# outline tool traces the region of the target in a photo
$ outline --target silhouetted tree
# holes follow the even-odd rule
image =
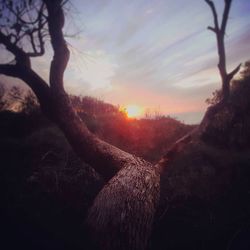
[[[101,140],[91,133],[72,107],[69,96],[65,93],[63,77],[69,58],[69,50],[63,34],[64,18],[63,7],[67,1],[57,0],[43,0],[38,1],[26,0],[1,0],[0,5],[1,22],[0,31],[0,42],[15,58],[9,63],[0,65],[0,74],[18,78],[24,81],[33,91],[37,97],[44,114],[61,128],[72,147],[79,157],[89,164],[107,180],[112,178],[95,199],[93,206],[90,210],[88,223],[102,249],[145,249],[147,245],[159,196],[159,175],[156,168],[144,160],[121,150]],[[50,66],[48,83],[43,79],[32,69],[31,58],[45,55],[45,37],[49,37],[54,53]]]
[[[0,0],[0,6],[1,23],[0,28],[0,42],[15,58],[9,63],[0,65],[0,73],[23,80],[34,92],[40,104],[41,109],[46,116],[57,124],[63,132],[74,150],[81,159],[88,163],[108,181],[95,199],[89,211],[88,218],[88,224],[97,245],[102,249],[146,249],[150,235],[155,214],[159,202],[160,192],[160,173],[165,170],[165,178],[167,185],[167,194],[161,192],[161,196],[166,195],[166,202],[180,196],[193,196],[201,198],[210,197],[211,182],[207,182],[207,171],[200,171],[201,162],[190,164],[198,174],[193,174],[192,168],[181,168],[186,161],[184,153],[184,160],[177,166],[172,165],[172,176],[168,166],[176,157],[182,155],[183,149],[193,141],[191,133],[171,147],[161,160],[154,166],[145,160],[123,151],[101,140],[89,131],[85,124],[73,109],[70,99],[64,89],[63,77],[69,58],[69,50],[63,34],[64,18],[63,7],[68,1],[56,0]],[[45,37],[49,37],[54,54],[50,66],[48,83],[43,79],[32,69],[31,62],[32,57],[42,56],[45,52]],[[217,25],[216,31],[224,48],[223,39],[229,7],[225,12],[221,29]],[[216,175],[217,171],[209,171],[212,177],[208,179],[221,183],[222,174]],[[193,143],[191,148],[197,149],[200,145]],[[191,155],[190,159],[201,159]],[[182,177],[189,173],[189,179]],[[223,71],[225,60],[221,63]],[[207,1],[212,6],[212,1]]]
[[[219,25],[219,22],[217,12],[213,1],[209,0],[205,0],[205,1],[210,7],[213,15],[214,23],[214,27],[209,26],[208,29],[212,31],[216,34],[217,43],[217,47],[219,59],[218,67],[222,81],[222,100],[225,101],[228,99],[230,92],[230,82],[235,74],[239,71],[241,64],[237,66],[234,70],[229,73],[227,73],[226,64],[226,57],[224,41],[229,12],[231,6],[232,0],[224,0],[225,4],[221,23]]]

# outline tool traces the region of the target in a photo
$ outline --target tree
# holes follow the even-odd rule
[[[230,93],[230,82],[236,73],[239,71],[241,64],[238,65],[234,70],[229,73],[227,73],[226,64],[226,55],[224,41],[229,12],[231,6],[232,0],[224,0],[225,4],[221,23],[220,25],[219,22],[217,12],[213,1],[209,0],[205,0],[206,4],[207,3],[211,9],[213,15],[214,23],[214,27],[209,26],[208,29],[212,31],[216,34],[217,46],[217,48],[219,59],[218,67],[220,74],[222,82],[222,101],[227,101],[228,98]]]
[[[144,160],[121,150],[101,140],[91,133],[73,109],[69,98],[64,89],[63,77],[69,58],[69,50],[63,34],[64,18],[63,6],[68,2],[61,0],[42,0],[38,1],[26,0],[1,0],[0,5],[1,24],[0,29],[0,42],[15,58],[9,63],[0,65],[0,74],[21,79],[30,87],[37,97],[42,111],[46,116],[58,125],[79,157],[89,164],[107,180],[110,180],[96,198],[89,214],[89,226],[103,249],[145,249],[150,233],[159,196],[159,176],[158,169]],[[41,56],[45,53],[45,37],[49,37],[54,53],[49,72],[49,84],[44,80],[32,69],[31,58]]]
[[[165,196],[166,202],[182,195],[198,195],[202,200],[204,189],[205,197],[210,197],[211,183],[207,184],[207,171],[200,171],[200,162],[191,166],[198,169],[197,174],[187,168],[183,169],[182,164],[187,160],[182,150],[192,144],[191,150],[197,150],[199,143],[192,142],[192,133],[175,143],[155,166],[140,158],[123,151],[101,140],[91,133],[72,107],[70,99],[64,89],[63,77],[69,58],[69,51],[63,34],[64,18],[63,6],[68,2],[61,0],[0,0],[0,6],[1,23],[0,28],[0,44],[13,55],[14,59],[9,63],[0,65],[0,74],[21,79],[29,86],[36,95],[43,113],[62,130],[73,149],[80,158],[89,164],[106,179],[107,183],[96,197],[89,211],[87,222],[97,245],[103,249],[146,249],[160,197],[160,177],[165,172],[168,193],[161,193],[161,198]],[[54,54],[50,66],[48,83],[44,80],[32,69],[31,58],[41,56],[45,53],[45,37],[49,37]],[[170,163],[182,154],[183,159],[179,166]],[[220,180],[222,175],[216,176],[216,171],[211,171],[211,180]],[[222,38],[222,44],[224,49],[223,39],[224,31],[221,35],[217,24],[217,32]],[[190,159],[201,159],[194,154]],[[169,166],[172,167],[172,176],[169,170]],[[184,175],[189,173],[189,180]]]

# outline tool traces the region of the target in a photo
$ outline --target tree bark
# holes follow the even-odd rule
[[[79,157],[89,164],[100,174],[107,180],[111,178],[121,169],[127,166],[134,166],[138,165],[139,158],[101,140],[89,131],[86,126],[73,109],[70,102],[69,97],[64,93],[57,93],[53,95],[53,105],[54,111],[52,116],[54,120],[58,125],[64,133],[69,142]]]
[[[96,198],[89,212],[87,222],[97,248],[107,250],[127,249],[134,250],[140,250],[147,249],[148,246],[155,214],[159,200],[159,188],[160,178],[159,169],[141,160],[137,160],[137,165],[124,167],[116,176],[112,178],[109,182],[101,191]]]
[[[41,105],[41,108],[45,115],[59,126],[65,135],[74,150],[81,159],[88,163],[107,180],[111,179],[96,198],[92,207],[90,210],[88,222],[94,238],[98,237],[98,246],[102,249],[117,249],[118,247],[122,249],[146,249],[150,235],[155,212],[158,203],[159,195],[159,172],[151,164],[133,155],[123,151],[101,140],[89,131],[86,126],[73,109],[68,96],[64,90],[63,81],[63,77],[69,58],[69,51],[63,36],[62,30],[64,22],[64,16],[61,7],[62,0],[53,0],[55,1],[44,0],[48,13],[48,24],[49,32],[54,53],[50,68],[50,80],[48,84],[37,74],[32,70],[29,55],[15,44],[12,44],[10,39],[0,31],[0,41],[15,57],[16,65],[0,65],[0,73],[10,76],[22,79],[35,93]]]
[[[8,50],[14,54],[16,61],[16,65],[0,65],[0,73],[10,76],[20,78],[31,88],[38,98],[42,110],[47,117],[58,125],[64,133],[74,150],[81,159],[88,163],[107,180],[113,177],[119,170],[128,165],[137,165],[138,158],[115,147],[99,139],[88,130],[86,126],[73,109],[68,96],[64,90],[63,77],[69,58],[69,51],[63,36],[62,30],[64,23],[64,16],[61,5],[61,0],[50,1],[44,0],[48,11],[48,24],[51,41],[52,46],[54,50],[54,55],[51,63],[50,72],[50,82],[48,84],[37,74],[32,70],[29,56],[20,48],[15,44],[11,43],[9,36],[5,35],[0,31],[0,41]]]

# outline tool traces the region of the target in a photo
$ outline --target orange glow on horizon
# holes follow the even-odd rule
[[[132,104],[134,105],[128,105],[124,107],[125,113],[126,113],[128,118],[137,118],[143,115],[144,111],[145,110],[141,107],[137,105]]]

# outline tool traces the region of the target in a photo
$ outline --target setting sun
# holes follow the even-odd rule
[[[127,115],[130,118],[135,118],[141,116],[143,113],[143,108],[140,107],[136,105],[127,105],[125,108]]]

